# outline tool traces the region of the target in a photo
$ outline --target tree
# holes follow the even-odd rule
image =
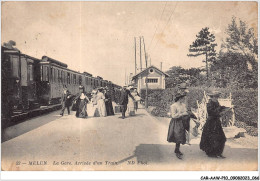
[[[258,54],[258,40],[254,34],[254,29],[252,28],[248,28],[247,24],[245,21],[239,20],[239,27],[234,16],[232,20],[231,24],[229,24],[227,29],[226,30],[227,37],[225,42],[222,43],[221,50],[223,52],[229,52],[238,53],[247,57],[247,62],[251,65],[253,70],[257,70],[258,66],[257,64]]]
[[[190,82],[188,83],[192,86],[195,86],[200,85],[204,83],[204,78],[201,74],[202,70],[198,68],[195,68],[185,69],[179,66],[173,66],[166,72],[169,76],[170,77],[166,78],[166,88],[172,88],[181,83],[186,82]]]
[[[248,68],[248,65],[246,61],[244,61],[248,58],[246,56],[239,53],[231,52],[228,52],[224,53],[220,53],[220,55],[217,60],[211,67],[211,71],[213,74],[212,76],[216,82],[216,83],[218,87],[247,88],[257,88],[257,72],[255,73],[251,69],[251,72]]]
[[[215,38],[214,34],[210,33],[208,27],[204,28],[196,35],[197,39],[191,44],[189,50],[190,54],[187,55],[196,57],[201,55],[205,55],[206,57],[205,61],[202,61],[206,63],[207,80],[208,80],[209,74],[209,64],[210,62],[214,62],[216,58],[216,52],[215,48],[217,45],[215,42]]]
[[[228,26],[226,30],[227,37],[225,41],[222,43],[220,52],[218,57],[212,66],[211,69],[214,74],[214,77],[218,83],[219,86],[224,87],[228,86],[240,88],[249,87],[253,88],[257,88],[258,69],[258,65],[257,61],[258,57],[258,50],[257,39],[254,34],[254,28],[248,28],[247,23],[241,20],[240,20],[238,25],[235,18],[233,17],[232,22]]]

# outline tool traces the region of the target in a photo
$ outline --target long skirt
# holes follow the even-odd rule
[[[78,103],[78,108],[76,112],[76,117],[82,118],[86,118],[88,115],[87,114],[87,110],[86,112],[87,108],[87,105],[84,100],[80,100],[79,105]]]
[[[103,99],[101,99],[97,101],[97,106],[100,117],[104,117],[107,116],[106,108],[105,103]]]
[[[105,103],[107,114],[107,116],[114,115],[114,110],[113,109],[112,102],[109,100],[106,102]]]
[[[222,154],[223,152],[226,140],[226,138],[220,122],[219,118],[209,117],[206,122],[204,126],[201,138],[200,147],[201,150],[205,151],[207,155],[212,156],[218,156]]]
[[[183,120],[180,118],[172,118],[169,125],[167,140],[168,142],[172,142],[176,143],[185,144],[186,142],[185,127],[184,129]]]
[[[130,116],[134,116],[135,114],[135,106],[134,102],[130,97],[128,103],[127,107],[127,111],[129,115]]]
[[[89,116],[92,117],[99,117],[97,105],[94,105],[90,103],[89,105],[88,103],[87,109],[88,107],[87,111]]]

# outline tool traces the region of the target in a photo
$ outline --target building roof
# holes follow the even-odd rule
[[[160,73],[166,75],[164,76],[168,77],[170,76],[156,67],[152,65],[151,66],[140,72],[134,76],[133,75],[132,80],[136,78],[140,75],[142,74],[147,70],[151,68],[153,68],[160,72]]]

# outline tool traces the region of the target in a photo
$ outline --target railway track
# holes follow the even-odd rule
[[[4,126],[5,128],[18,124],[27,120],[31,118],[43,115],[53,111],[61,109],[61,104],[57,104],[53,105],[47,106],[42,106],[39,108],[35,109],[25,112],[17,113],[9,118],[9,122],[5,117],[2,121],[2,123],[4,122],[8,124],[6,126],[2,125],[2,127]]]

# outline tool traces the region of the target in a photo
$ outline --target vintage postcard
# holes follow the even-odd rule
[[[258,2],[240,1],[202,1],[198,2],[176,1],[150,1],[96,2],[80,1],[76,2],[56,1],[27,2],[2,1],[1,8],[1,154],[1,171],[258,171]]]

